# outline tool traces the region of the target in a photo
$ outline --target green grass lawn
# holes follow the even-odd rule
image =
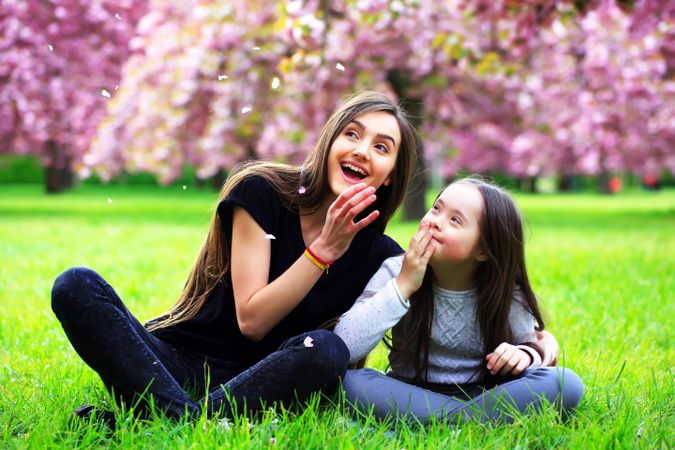
[[[563,349],[562,361],[582,377],[587,388],[576,416],[568,422],[561,422],[550,408],[538,416],[521,417],[512,425],[483,425],[471,422],[451,429],[441,424],[423,427],[400,423],[379,424],[369,419],[363,427],[349,421],[342,405],[336,409],[312,405],[300,413],[278,412],[278,424],[271,412],[250,427],[242,419],[229,429],[210,421],[173,423],[160,417],[150,421],[134,421],[130,414],[118,413],[118,430],[111,436],[95,426],[67,422],[72,409],[83,403],[105,404],[110,402],[96,374],[77,357],[51,311],[49,294],[54,278],[67,267],[82,265],[97,269],[114,287],[141,322],[167,309],[176,299],[204,237],[217,196],[214,192],[178,187],[121,187],[91,186],[59,196],[46,196],[39,185],[0,185],[0,447],[79,447],[218,448],[222,447],[379,448],[673,448],[675,444],[675,302],[675,191],[633,192],[608,198],[589,194],[559,195],[517,195],[527,223],[527,255],[531,281],[542,302],[548,328],[557,336]],[[395,222],[387,232],[405,247],[417,224]],[[386,365],[385,350],[378,346],[368,364],[382,370]]]

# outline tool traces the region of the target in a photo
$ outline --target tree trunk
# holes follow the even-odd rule
[[[221,168],[210,178],[211,185],[213,189],[217,191],[221,190],[226,180],[226,174],[225,170]]]
[[[50,156],[50,163],[45,166],[45,191],[50,194],[59,193],[74,186],[74,173],[71,167],[72,158],[68,157],[62,158],[58,156],[58,146],[51,140],[46,143],[47,151]]]
[[[561,175],[559,176],[558,185],[558,190],[562,192],[569,192],[573,190],[574,188],[574,179],[572,175]]]
[[[610,185],[610,181],[611,177],[608,172],[603,172],[598,175],[597,180],[598,184],[597,188],[599,193],[606,194],[611,194]]]
[[[534,176],[525,177],[519,178],[519,183],[521,191],[529,193],[536,193],[537,191],[536,184],[538,177]]]
[[[423,144],[420,139],[418,153],[419,157],[418,162],[418,168],[412,179],[403,204],[403,219],[406,221],[418,221],[423,217],[426,212],[425,196],[428,186]],[[408,75],[398,70],[388,72],[387,79],[395,92],[400,99],[406,98],[405,108],[409,115],[410,120],[414,127],[418,129],[422,123],[423,101],[417,98],[412,98],[407,95],[407,89],[410,85]]]

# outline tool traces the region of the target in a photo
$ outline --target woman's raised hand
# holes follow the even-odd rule
[[[404,298],[408,298],[421,287],[429,260],[435,249],[435,241],[432,241],[432,234],[430,222],[422,222],[417,232],[411,240],[404,257],[401,271],[396,280],[397,285],[401,294]]]
[[[356,233],[376,220],[379,215],[379,211],[373,211],[366,217],[354,223],[355,217],[363,211],[376,200],[375,188],[362,183],[350,187],[340,194],[328,210],[325,222],[320,235],[311,245],[311,250],[324,260],[334,261],[341,257],[348,249]]]

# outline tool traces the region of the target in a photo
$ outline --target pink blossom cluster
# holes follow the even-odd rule
[[[146,2],[127,0],[105,0],[89,1],[67,0],[4,0],[0,5],[0,133],[1,151],[21,154],[30,153],[39,155],[45,164],[54,167],[61,167],[81,161],[83,154],[88,150],[97,126],[105,114],[105,106],[114,95],[120,82],[121,68],[129,53],[128,44],[137,23],[146,10]]]
[[[663,48],[675,35],[675,16],[650,28],[642,27],[640,33],[635,33],[635,19],[611,1],[602,1],[577,21],[562,13],[548,28],[542,30],[536,46],[523,69],[511,81],[509,95],[517,106],[522,122],[522,132],[514,139],[510,169],[512,173],[528,175],[557,172],[565,175],[605,173],[615,171],[654,175],[665,169],[675,172],[675,81]],[[643,17],[637,5],[634,14]]]

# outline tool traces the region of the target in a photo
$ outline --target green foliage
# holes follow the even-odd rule
[[[43,182],[44,176],[44,170],[39,159],[33,156],[0,155],[0,183],[39,183]]]
[[[607,197],[588,194],[562,195],[517,195],[527,223],[527,259],[532,282],[543,303],[547,326],[558,338],[563,348],[562,361],[584,379],[586,390],[579,409],[571,420],[563,423],[549,407],[541,415],[520,417],[514,425],[484,425],[469,423],[452,428],[437,423],[423,428],[414,424],[377,422],[371,417],[352,420],[340,401],[337,408],[316,400],[300,412],[271,411],[249,426],[243,416],[229,427],[206,419],[193,423],[173,423],[159,414],[147,421],[136,420],[128,411],[116,410],[118,427],[112,434],[93,423],[69,422],[69,415],[80,403],[111,405],[99,379],[76,355],[49,307],[49,291],[56,275],[75,264],[93,267],[109,280],[134,314],[142,321],[161,313],[176,300],[203,239],[217,198],[216,192],[176,186],[85,186],[61,196],[45,196],[40,185],[0,185],[0,364],[0,448],[84,448],[108,446],[115,448],[272,448],[272,436],[279,448],[670,448],[675,440],[674,332],[672,327],[675,262],[675,191],[639,192]],[[416,224],[395,222],[388,233],[405,247],[416,228]],[[386,350],[378,346],[368,364],[383,370],[386,366]]]

